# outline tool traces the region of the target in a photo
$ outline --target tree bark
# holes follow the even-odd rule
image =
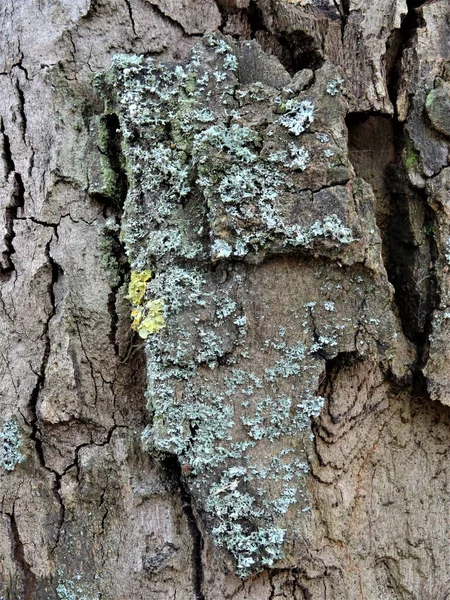
[[[7,600],[192,599],[443,600],[450,594],[447,490],[450,431],[449,268],[450,10],[447,0],[79,0],[2,1],[0,8],[0,238],[0,401],[0,598]]]

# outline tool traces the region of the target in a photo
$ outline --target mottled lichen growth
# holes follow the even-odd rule
[[[100,600],[101,596],[97,591],[93,591],[92,585],[85,585],[80,574],[73,579],[69,580],[64,580],[57,585],[56,590],[57,596],[59,600]]]
[[[17,465],[24,460],[24,457],[20,450],[22,442],[17,422],[13,419],[5,421],[0,432],[0,466],[7,471],[13,471]]]
[[[238,574],[244,576],[275,563],[288,565],[296,537],[306,538],[310,506],[306,484],[313,436],[311,425],[325,404],[319,390],[327,359],[345,351],[364,355],[377,351],[381,340],[386,353],[395,338],[396,320],[384,314],[389,294],[380,258],[380,242],[375,223],[363,228],[363,220],[370,219],[372,198],[365,183],[352,180],[353,172],[348,162],[344,120],[346,107],[341,95],[326,93],[330,81],[339,81],[339,74],[329,63],[317,71],[314,86],[298,96],[289,88],[279,90],[256,83],[239,84],[237,58],[227,40],[207,37],[183,64],[164,63],[140,56],[116,56],[111,70],[96,82],[110,109],[119,115],[129,183],[121,234],[134,273],[128,296],[137,312],[147,298],[159,304],[152,318],[164,316],[164,327],[153,328],[146,340],[149,409],[153,417],[142,438],[152,452],[175,454],[189,475],[188,485],[215,543],[227,551]],[[296,253],[287,272],[283,260],[267,258]],[[343,264],[348,269],[346,289],[341,288]],[[377,326],[382,315],[387,327],[381,332]]]
[[[131,327],[138,332],[139,336],[145,339],[150,335],[158,332],[165,327],[164,307],[164,303],[162,299],[153,299],[143,302],[148,283],[152,275],[151,270],[145,270],[141,272],[132,271],[131,274],[127,298],[132,306],[131,316],[133,320]]]

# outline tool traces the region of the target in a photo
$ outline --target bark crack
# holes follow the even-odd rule
[[[22,600],[34,600],[36,587],[36,577],[32,571],[30,566],[25,558],[23,542],[20,537],[14,511],[14,504],[11,513],[4,513],[7,519],[9,536],[10,535],[11,549],[15,564],[22,577],[22,592],[21,596]]]
[[[0,132],[2,140],[2,152],[1,157],[4,164],[5,172],[5,179],[10,187],[10,200],[6,205],[4,211],[5,232],[4,239],[4,245],[5,249],[2,252],[2,258],[0,262],[0,272],[7,274],[15,270],[11,257],[15,252],[13,241],[15,236],[14,229],[14,222],[18,217],[18,211],[23,208],[25,191],[21,174],[16,172],[15,165],[12,155],[9,136],[6,133],[4,123],[2,118],[0,118]]]
[[[432,315],[438,301],[435,265],[437,250],[434,234],[436,217],[428,202],[426,192],[413,186],[409,180],[403,157],[408,141],[404,125],[398,118],[397,105],[398,90],[401,79],[402,59],[405,48],[410,46],[413,33],[419,26],[419,15],[416,9],[424,3],[410,0],[408,4],[408,12],[402,21],[400,30],[393,34],[388,42],[386,55],[387,71],[386,77],[390,100],[394,107],[394,117],[373,113],[351,113],[346,118],[349,135],[349,156],[357,174],[371,184],[376,200],[376,219],[382,238],[383,259],[388,277],[395,290],[395,302],[405,336],[414,343],[416,350],[416,359],[411,368],[414,388],[417,394],[427,393],[423,372],[428,359],[429,339]]]
[[[184,481],[180,464],[176,458],[170,456],[165,459],[165,464],[168,471],[172,474],[180,493],[182,504],[182,509],[187,521],[188,527],[192,542],[192,569],[193,589],[195,600],[206,600],[203,592],[204,572],[202,558],[203,542],[203,538],[194,512],[192,495]]]
[[[39,371],[37,374],[37,381],[30,398],[29,405],[31,416],[31,420],[30,424],[32,431],[29,438],[34,442],[37,455],[41,466],[47,471],[53,475],[54,479],[52,490],[59,507],[59,515],[55,537],[55,543],[51,551],[53,552],[59,541],[61,529],[64,522],[65,512],[65,507],[60,493],[61,479],[61,475],[56,471],[46,465],[37,409],[38,400],[45,383],[45,376],[50,353],[50,337],[49,333],[50,323],[56,313],[56,308],[54,287],[62,273],[62,269],[56,262],[51,255],[51,240],[49,240],[45,249],[45,255],[51,270],[51,280],[48,288],[48,292],[52,308],[44,325],[42,336],[45,342],[44,350]]]
[[[149,0],[146,0],[159,16],[179,30],[186,34],[183,26],[175,19],[162,10],[159,5],[154,3]],[[189,36],[194,38],[197,36],[193,35]]]
[[[25,98],[24,93],[20,85],[18,80],[16,80],[16,88],[18,96],[19,101],[17,107],[18,105],[18,110],[21,120],[21,127],[20,127],[22,135],[22,141],[26,144],[27,123],[27,119],[25,111]]]
[[[131,5],[130,0],[125,0],[125,4],[126,4],[130,20],[133,33],[136,38],[139,37],[137,34],[135,26],[135,22],[134,19]]]

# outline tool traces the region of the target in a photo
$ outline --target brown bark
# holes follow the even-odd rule
[[[365,0],[91,0],[18,2],[5,0],[0,5],[0,225],[1,229],[0,280],[0,597],[9,600],[151,599],[316,600],[443,599],[450,595],[447,490],[450,429],[448,274],[450,227],[448,208],[450,10],[447,1]],[[142,69],[130,85],[147,73],[149,57],[173,74],[176,64],[185,68],[194,45],[204,48],[202,69],[219,72],[212,94],[197,101],[213,112],[213,125],[245,127],[258,135],[240,147],[257,155],[258,173],[284,173],[291,188],[277,188],[270,207],[280,225],[271,230],[258,202],[262,184],[256,181],[243,228],[252,241],[244,256],[238,254],[241,231],[217,190],[240,159],[227,147],[201,149],[205,175],[219,177],[209,189],[190,178],[191,190],[178,214],[153,222],[160,198],[141,183],[154,166],[145,162],[155,145],[148,122],[139,123],[121,99],[127,91],[122,67],[110,68],[114,55],[143,55]],[[152,359],[167,373],[175,362],[151,341],[177,342],[184,326],[195,372],[189,380],[169,380],[185,407],[208,386],[235,412],[229,433],[235,443],[256,439],[254,450],[202,472],[191,462],[203,458],[196,419],[182,421],[184,448],[169,447],[165,428],[174,415],[148,392]],[[218,547],[216,498],[222,498],[225,469],[267,465],[285,449],[308,467],[287,476],[297,495],[285,512],[275,510],[284,484],[281,475],[250,483],[241,476],[227,480],[228,490],[250,495],[258,516],[264,492],[266,527],[285,531],[285,544],[271,565],[261,549],[249,574],[239,570],[239,552]],[[201,270],[209,300],[202,307],[183,306],[147,344],[130,328],[130,304],[126,297],[131,270],[150,268],[161,275],[180,263]],[[319,417],[312,411],[300,433],[292,435],[283,421],[273,439],[261,439],[246,423],[262,394],[272,394],[267,372],[301,340],[309,351],[275,382],[280,399],[292,394],[296,402],[309,393],[324,400]],[[177,222],[191,246],[202,246],[202,258],[152,253],[146,243]],[[276,97],[313,101],[315,122],[306,122],[298,136],[280,121],[283,114]],[[240,64],[222,84],[222,56],[201,40],[204,33],[217,35]],[[248,392],[237,382],[227,397],[227,386],[237,368],[264,381],[262,392]],[[289,167],[266,158],[300,140],[307,154],[289,156]],[[179,153],[174,116],[157,142]],[[214,330],[217,311],[232,299],[240,310]],[[247,320],[245,357],[235,320],[245,315]],[[231,86],[230,113],[224,116],[220,86]],[[337,215],[345,240],[323,229]],[[262,517],[245,516],[238,524],[259,531]],[[141,442],[145,427],[152,431],[153,451]],[[143,150],[145,160],[130,159],[132,148]],[[262,421],[268,426],[272,410],[266,401]],[[220,348],[214,349],[208,331],[216,331]],[[306,236],[301,244],[292,240],[299,227]],[[172,185],[166,173],[160,196]]]

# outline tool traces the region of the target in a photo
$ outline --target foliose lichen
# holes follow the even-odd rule
[[[145,270],[141,272],[132,271],[129,285],[127,298],[133,307],[131,314],[133,321],[131,327],[138,333],[141,338],[145,339],[150,335],[158,332],[165,327],[164,307],[164,303],[162,299],[153,299],[143,302],[148,282],[153,274],[150,270]]]
[[[13,471],[17,465],[24,460],[24,456],[20,450],[22,442],[18,425],[15,419],[9,419],[4,422],[0,434],[0,466],[7,471]]]
[[[166,63],[142,56],[116,56],[110,71],[95,84],[107,100],[107,109],[118,112],[129,185],[120,232],[132,269],[128,298],[133,306],[133,327],[146,339],[148,407],[153,419],[142,435],[144,443],[153,452],[175,454],[190,474],[188,483],[216,544],[231,555],[236,572],[243,577],[282,560],[295,536],[292,519],[307,520],[310,507],[306,481],[312,433],[311,424],[323,408],[324,398],[317,392],[326,358],[353,347],[362,322],[367,340],[361,353],[375,343],[374,327],[365,315],[376,306],[376,286],[361,287],[358,270],[348,276],[353,302],[348,302],[349,291],[338,288],[339,268],[329,290],[322,291],[312,266],[304,264],[311,289],[299,289],[291,305],[286,297],[281,302],[274,283],[263,298],[255,282],[259,280],[249,263],[260,265],[268,254],[312,253],[316,256],[346,257],[346,248],[360,244],[353,189],[349,181],[352,170],[345,156],[345,141],[325,129],[326,118],[345,122],[340,98],[328,98],[331,113],[324,116],[315,99],[325,96],[332,69],[316,75],[316,89],[296,96],[291,90],[272,90],[260,84],[239,85],[238,62],[230,41],[208,36],[182,64]],[[255,322],[273,309],[279,313],[280,326],[263,337]],[[329,186],[324,196],[313,194],[325,184]],[[320,206],[326,199],[331,208],[326,214]]]

